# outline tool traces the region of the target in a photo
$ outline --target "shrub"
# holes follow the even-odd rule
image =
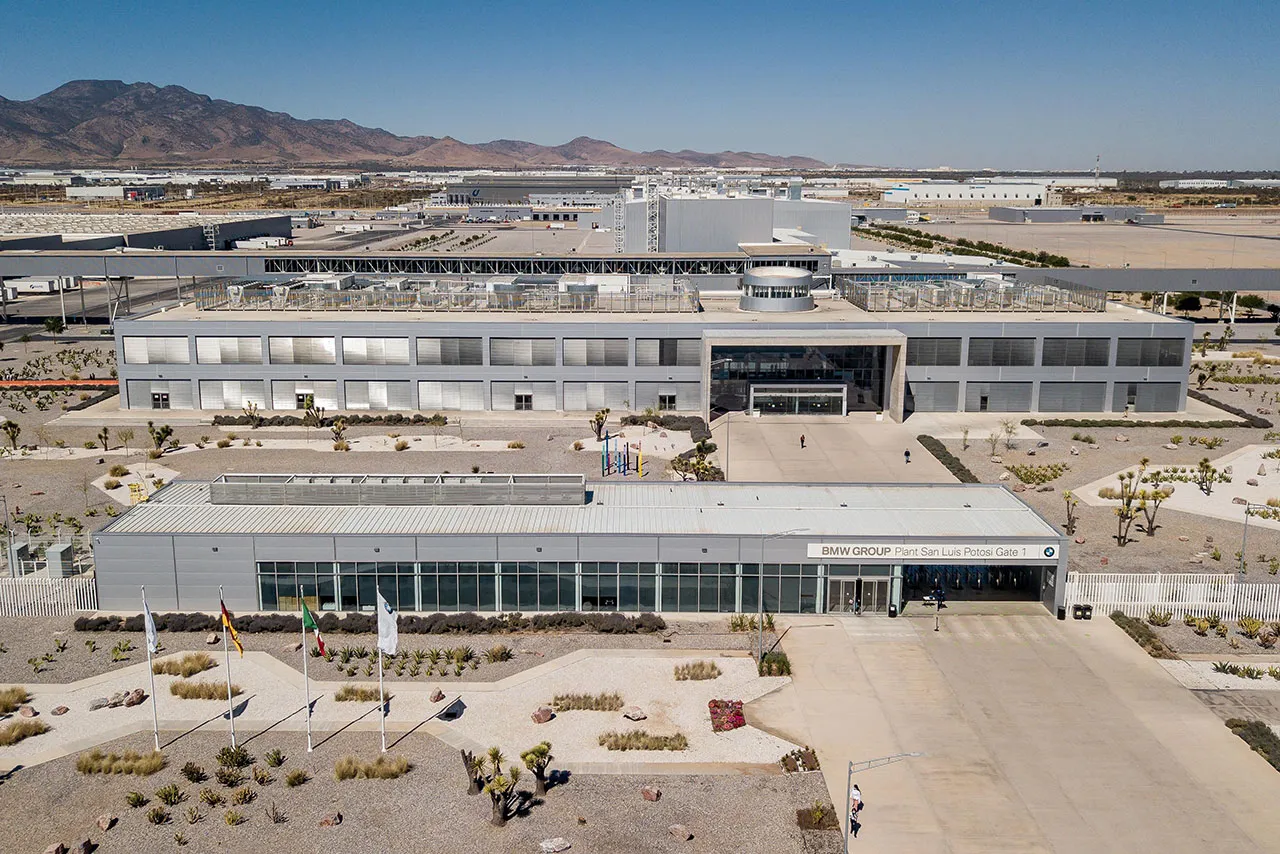
[[[19,719],[0,727],[0,746],[9,746],[17,743],[27,738],[46,733],[50,730],[50,726],[42,721],[31,719]]]
[[[674,669],[674,678],[678,681],[700,681],[718,678],[722,673],[714,661],[698,661],[677,665]]]
[[[743,712],[743,703],[739,700],[722,700],[712,699],[708,705],[713,732],[726,732],[745,726],[745,718]]]
[[[0,713],[5,714],[10,714],[16,711],[22,705],[30,702],[31,698],[30,694],[22,687],[15,686],[0,689]]]
[[[1023,483],[1030,485],[1040,485],[1051,482],[1064,474],[1070,467],[1064,463],[1050,463],[1042,465],[1036,465],[1014,464],[1006,465],[1006,469],[1009,471]]]
[[[200,801],[205,804],[211,807],[217,807],[223,802],[223,798],[221,794],[215,790],[208,788],[204,788],[200,793]]]
[[[1264,622],[1256,618],[1246,616],[1237,619],[1237,626],[1241,634],[1250,639],[1256,639],[1264,626]]]
[[[149,799],[142,793],[137,791],[126,792],[125,801],[128,807],[135,809],[140,808],[148,803]]]
[[[307,771],[303,769],[295,769],[287,774],[285,778],[286,787],[293,788],[306,784],[311,778]]]
[[[193,825],[198,823],[204,819],[204,815],[197,806],[191,805],[186,812],[186,820],[189,825]]]
[[[156,798],[164,804],[168,806],[175,806],[186,799],[186,794],[175,784],[171,783],[155,791]]]
[[[502,644],[498,644],[488,649],[484,654],[486,661],[490,664],[512,660],[514,656],[514,652],[509,646]]]
[[[335,776],[337,780],[362,779],[396,779],[409,772],[412,767],[411,763],[403,757],[394,757],[380,756],[372,762],[363,762],[353,756],[345,756],[335,763]]]
[[[161,806],[155,806],[147,814],[147,821],[153,825],[164,825],[170,823],[170,813]]]
[[[647,750],[682,751],[688,748],[687,737],[679,733],[672,735],[653,735],[641,729],[624,732],[611,731],[601,734],[598,739],[599,745],[614,751]]]
[[[277,768],[284,764],[286,757],[280,749],[273,749],[268,751],[264,755],[264,760],[267,766],[273,768]]]
[[[1160,627],[1166,627],[1170,625],[1172,618],[1172,612],[1162,612],[1152,607],[1147,616],[1147,621],[1152,625]]]
[[[1123,630],[1145,650],[1153,657],[1159,659],[1175,659],[1179,657],[1145,623],[1125,615],[1119,610],[1110,613],[1111,620]]]
[[[244,786],[235,790],[230,797],[230,802],[234,805],[245,805],[252,802],[256,797],[256,792],[248,786]]]
[[[512,440],[507,443],[507,449],[524,449],[526,446],[524,442],[517,440]]]
[[[333,443],[332,447],[334,451],[345,452],[350,450],[350,444],[345,440],[338,440]]]
[[[394,449],[396,451],[406,451],[409,447],[409,441],[402,439],[400,439],[395,442]]]
[[[174,696],[183,699],[210,700],[228,701],[228,687],[225,683],[201,680],[193,681],[184,680],[171,683],[169,692]],[[230,693],[232,697],[240,695],[243,689],[233,683],[230,687]]]
[[[1280,771],[1280,740],[1275,733],[1266,723],[1256,720],[1247,720],[1232,718],[1225,722],[1232,732],[1246,742],[1254,751],[1258,753],[1276,769]]]
[[[819,831],[832,830],[840,830],[841,826],[836,816],[834,808],[817,799],[811,807],[799,808],[796,812],[796,823],[801,830]]]
[[[94,749],[79,756],[76,765],[77,771],[83,774],[131,774],[137,776],[148,776],[161,770],[166,763],[162,753],[155,751],[145,754],[139,754],[134,751],[127,751],[122,754],[111,753],[105,754],[100,750]]]
[[[283,811],[278,809],[273,801],[269,808],[265,808],[264,812],[269,820],[274,824],[282,824],[288,821],[287,814]]]
[[[624,701],[620,694],[613,692],[596,694],[556,694],[551,704],[554,710],[558,712],[577,710],[600,711],[619,711],[624,707]]]
[[[578,451],[583,450],[584,446],[582,441],[579,440],[574,442],[572,446],[573,450]]]
[[[341,702],[351,701],[358,702],[371,702],[379,699],[379,690],[373,687],[347,684],[340,687],[334,694],[334,700]],[[388,694],[385,698],[390,699],[392,695]]]
[[[224,821],[229,826],[237,826],[244,823],[246,820],[242,814],[234,810],[228,809],[224,815]]]
[[[191,783],[200,783],[206,780],[207,776],[203,768],[199,765],[193,762],[188,762],[183,765],[181,771],[182,775]]]
[[[169,658],[154,663],[152,667],[154,675],[164,675],[177,676],[185,678],[190,677],[216,666],[214,659],[209,654],[202,652],[190,652],[183,655],[179,658]]]
[[[256,759],[242,746],[232,747],[228,746],[220,749],[216,757],[219,765],[225,768],[245,768],[251,766]]]
[[[944,444],[932,436],[922,434],[915,437],[921,446],[930,453],[941,463],[962,483],[976,483],[980,482],[976,475],[946,448]]]
[[[255,765],[251,770],[252,776],[255,782],[260,786],[266,786],[273,782],[275,778],[267,768]]]
[[[227,438],[221,438],[217,440],[216,445],[217,448],[224,449],[228,447],[232,444],[231,440]]]
[[[103,484],[103,488],[108,491],[115,490],[121,486],[121,482],[114,478],[107,478]]]
[[[129,469],[125,466],[120,464],[116,464],[109,467],[108,474],[112,477],[118,478],[123,477],[129,474]]]
[[[227,788],[235,788],[241,786],[245,780],[245,775],[239,768],[231,767],[224,767],[218,769],[215,773],[215,778],[219,784]]]

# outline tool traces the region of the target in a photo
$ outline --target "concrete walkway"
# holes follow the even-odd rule
[[[764,416],[755,418],[737,412],[719,419],[711,428],[717,450],[711,459],[725,470],[729,481],[805,483],[855,482],[872,483],[956,483],[955,478],[914,439],[918,432],[887,418],[877,423],[874,414],[858,413],[842,418],[833,416]],[[911,464],[904,463],[904,450],[911,450]],[[806,448],[800,449],[799,436],[806,436]]]
[[[808,742],[818,750],[833,803],[845,802],[844,763],[917,750],[925,755],[857,774],[867,805],[856,850],[874,852],[1202,852],[1206,850],[1273,850],[1280,835],[1280,815],[1272,808],[1280,794],[1280,776],[1109,621],[1062,623],[1043,616],[943,616],[941,631],[934,633],[931,620],[825,617],[791,619],[783,644],[793,664],[795,702],[807,727]]]

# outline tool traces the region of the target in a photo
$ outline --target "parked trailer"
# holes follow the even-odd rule
[[[4,284],[18,294],[49,294],[80,289],[80,277],[66,276],[33,276],[6,280]]]

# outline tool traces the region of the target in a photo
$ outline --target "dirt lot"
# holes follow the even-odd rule
[[[39,851],[59,840],[71,846],[89,837],[103,854],[174,849],[176,833],[182,835],[193,851],[245,849],[285,852],[342,851],[397,852],[412,850],[432,854],[504,851],[536,851],[541,840],[559,836],[571,841],[575,851],[684,852],[840,852],[839,832],[803,833],[796,826],[796,809],[827,798],[822,775],[608,776],[574,775],[500,828],[490,825],[490,802],[484,795],[468,796],[459,754],[427,734],[411,733],[395,739],[387,755],[407,758],[414,767],[397,780],[334,780],[334,761],[349,754],[370,761],[379,753],[375,733],[335,734],[307,755],[299,735],[262,732],[241,741],[258,759],[275,747],[289,754],[269,785],[247,784],[257,795],[251,803],[234,808],[247,819],[237,827],[226,825],[227,803],[213,809],[199,801],[200,789],[209,788],[229,798],[232,790],[212,780],[193,785],[178,772],[186,762],[196,762],[211,776],[217,768],[215,753],[227,743],[224,734],[190,733],[165,746],[166,768],[150,777],[84,776],[76,773],[74,756],[16,771],[0,785],[0,832],[7,851]],[[182,788],[186,800],[168,809],[171,819],[164,825],[149,824],[146,814],[159,803],[153,792],[171,782]],[[151,735],[146,733],[103,745],[105,751],[151,750]],[[295,789],[284,786],[286,772],[304,767],[313,778]],[[118,824],[104,834],[93,823],[103,812],[118,815]],[[129,809],[124,794],[136,790],[150,798],[145,807]],[[667,831],[671,824],[683,824],[695,835],[692,841],[677,840]],[[655,803],[642,800],[640,787],[657,783],[663,796]],[[344,817],[339,827],[317,827],[320,818],[335,811]],[[285,823],[271,823],[265,811],[273,805],[288,817]],[[38,823],[29,809],[12,808],[22,804],[40,804]],[[189,825],[187,811],[195,807],[203,817]],[[526,773],[518,788],[532,790],[532,776]]]

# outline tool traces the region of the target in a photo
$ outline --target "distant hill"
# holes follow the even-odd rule
[[[344,120],[299,120],[287,114],[215,99],[179,87],[105,80],[76,80],[26,102],[0,98],[0,164],[15,166],[125,165],[213,166],[234,163],[264,165],[335,165],[380,164],[396,168],[580,166],[758,168],[822,169],[827,165],[813,158],[738,152],[702,153],[688,150],[635,152],[584,136],[558,146],[544,146],[512,139],[470,145],[449,137],[404,137]]]

